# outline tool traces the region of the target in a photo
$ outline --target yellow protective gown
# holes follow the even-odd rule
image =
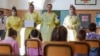
[[[33,20],[36,24],[36,25],[40,23],[40,18],[38,13],[35,12],[31,13],[29,12],[25,14],[23,20],[23,21],[26,20]],[[32,29],[36,28],[34,27],[27,27],[25,31],[25,35],[24,36],[25,38],[23,39],[27,39]]]
[[[6,36],[8,36],[8,31],[11,27],[12,28],[17,31],[17,38],[16,39],[20,47],[21,42],[20,39],[21,39],[20,36],[20,32],[22,25],[22,21],[19,17],[15,16],[11,16],[7,18],[6,25],[7,33],[6,31]]]
[[[56,25],[57,24],[59,23],[59,19],[58,21],[57,16],[56,14],[52,12],[53,13],[49,13],[45,12],[45,14],[44,12],[41,18],[41,28],[40,28],[42,36],[43,41],[50,41],[51,40],[51,36],[52,32]]]
[[[77,16],[73,16],[67,15],[69,16],[65,17],[63,24],[67,29],[68,32],[67,37],[67,41],[77,41],[77,33],[80,23],[79,18]],[[66,26],[69,26],[73,28],[71,29],[70,29]]]

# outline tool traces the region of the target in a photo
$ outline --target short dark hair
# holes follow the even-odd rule
[[[38,30],[34,29],[31,31],[31,36],[33,37],[37,37],[39,34]]]
[[[9,30],[8,36],[12,36],[16,35],[17,37],[17,31],[11,28]]]
[[[33,29],[30,34],[31,34],[32,37],[37,38],[39,38],[42,42],[42,37],[40,32],[36,29]],[[29,34],[29,38],[30,40],[30,36]]]
[[[89,30],[92,32],[96,32],[96,24],[94,23],[90,23],[89,26]]]
[[[80,30],[79,30],[78,34],[78,38],[80,41],[85,40],[86,36],[86,31],[82,29]]]
[[[52,33],[52,36],[51,41],[66,41],[67,39],[67,31],[65,27],[63,26],[59,26],[55,27]]]

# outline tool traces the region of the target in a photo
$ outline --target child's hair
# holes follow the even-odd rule
[[[55,27],[52,33],[52,36],[51,41],[66,41],[67,39],[67,31],[65,27],[63,26],[59,26]]]
[[[78,32],[78,38],[80,41],[85,40],[86,36],[86,31],[82,29]]]
[[[89,30],[92,32],[96,32],[96,24],[94,23],[90,23],[89,26]]]
[[[38,30],[35,29],[31,31],[31,36],[33,37],[37,37],[39,34]]]
[[[41,34],[37,29],[33,29],[30,34],[33,38],[40,38],[38,39],[42,40]]]
[[[17,37],[17,31],[11,28],[9,30],[8,36],[12,36],[16,35]]]

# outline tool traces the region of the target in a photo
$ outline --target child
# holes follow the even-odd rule
[[[13,50],[13,54],[15,55],[19,55],[19,49],[18,44],[16,40],[17,36],[17,32],[11,28],[9,30],[8,38],[7,36],[3,41],[2,39],[2,43],[7,43],[11,45]]]
[[[95,23],[91,23],[89,26],[89,31],[91,31],[87,34],[86,39],[88,40],[95,39],[99,39],[100,37],[100,36],[96,34],[96,24]]]
[[[77,37],[79,41],[80,43],[80,41],[83,42],[84,42],[84,41],[86,37],[86,31],[82,29],[80,31],[79,29],[78,36],[79,37]],[[74,56],[87,56],[87,54],[85,54],[75,53]]]
[[[30,38],[31,39],[35,39],[39,40],[40,44],[39,51],[40,51],[39,56],[42,56],[42,44],[40,39],[38,38],[41,37],[40,32],[38,30],[34,29],[31,31]],[[27,50],[27,55],[30,56],[38,56],[38,48],[27,48],[28,52]]]
[[[51,41],[67,41],[67,31],[65,27],[63,26],[58,26],[56,27],[55,27],[52,33],[52,36]]]
[[[89,31],[90,31],[86,37],[87,40],[96,40],[100,39],[100,37],[97,33],[96,35],[96,24],[95,23],[91,23],[89,26]],[[99,53],[99,51],[100,53],[99,48],[95,48],[97,47],[93,48],[95,47],[91,48],[89,55],[90,56],[100,56]]]
[[[40,32],[38,30],[34,29],[33,31],[32,29],[30,36],[29,34],[29,39],[32,39],[32,36],[37,39],[41,40],[42,42],[42,37]]]
[[[78,40],[80,41],[84,41],[86,37],[86,31],[84,30],[80,30],[78,33]]]

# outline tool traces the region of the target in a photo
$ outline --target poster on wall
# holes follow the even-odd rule
[[[95,19],[97,28],[98,27],[100,27],[100,13],[96,13],[96,18]]]
[[[75,5],[96,5],[97,4],[97,0],[75,0]]]
[[[82,22],[88,21],[89,20],[87,15],[83,15],[82,18]]]
[[[82,28],[88,28],[88,26],[90,23],[91,15],[89,14],[79,14],[79,16]]]

